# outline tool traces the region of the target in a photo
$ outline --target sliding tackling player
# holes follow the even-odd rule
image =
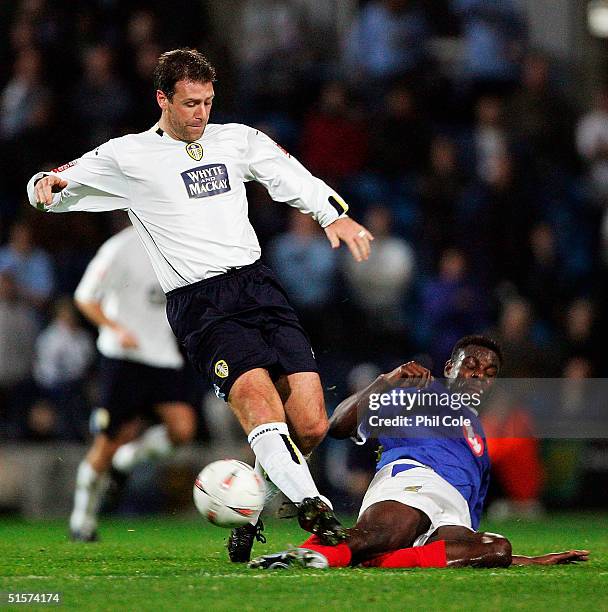
[[[363,391],[344,400],[337,408],[330,421],[330,435],[337,438],[357,437],[359,443],[376,436],[382,452],[377,465],[377,472],[365,495],[356,525],[350,530],[347,541],[336,546],[324,546],[314,535],[295,550],[259,557],[251,562],[250,567],[269,569],[298,565],[317,568],[362,565],[368,567],[503,567],[533,564],[545,565],[588,560],[588,551],[577,550],[534,557],[513,555],[509,539],[496,534],[477,531],[488,486],[490,465],[483,430],[476,411],[471,405],[480,402],[492,386],[501,366],[502,357],[499,345],[485,336],[467,336],[457,342],[444,369],[447,387],[433,380],[429,370],[414,362],[409,362],[378,378]],[[426,416],[425,412],[409,411],[391,399],[390,391],[400,388],[408,394],[447,399],[432,412],[432,419],[419,425],[405,423],[394,427],[374,430],[375,421],[370,416],[392,418],[405,415],[415,423],[415,416]],[[431,402],[419,400],[426,407]],[[382,393],[388,399],[382,403]]]

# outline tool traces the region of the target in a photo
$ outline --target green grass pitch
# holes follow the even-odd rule
[[[227,531],[190,519],[125,519],[104,521],[99,532],[103,541],[92,544],[70,543],[66,537],[66,525],[60,521],[28,522],[12,519],[0,519],[0,592],[62,592],[62,609],[105,610],[279,610],[283,611],[434,610],[608,610],[608,515],[575,514],[549,517],[538,522],[515,521],[484,525],[484,529],[507,534],[519,554],[534,554],[571,548],[588,548],[593,552],[590,563],[573,566],[510,568],[506,570],[438,569],[389,570],[369,569],[256,571],[228,563],[224,547]],[[299,543],[306,537],[293,522],[277,521],[267,525],[268,545],[256,545],[256,553],[276,551]],[[26,609],[25,605],[12,605],[9,609]]]

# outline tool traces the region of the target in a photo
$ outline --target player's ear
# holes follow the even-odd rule
[[[166,95],[163,91],[159,90],[156,91],[156,96],[157,102],[159,106],[164,111],[168,103],[168,99]]]

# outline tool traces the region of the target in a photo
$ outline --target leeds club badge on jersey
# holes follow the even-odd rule
[[[203,156],[203,147],[197,142],[191,142],[186,145],[186,151],[190,157],[196,161],[200,161]]]
[[[223,359],[216,362],[214,369],[216,375],[221,378],[227,378],[229,374],[229,370],[228,365]]]

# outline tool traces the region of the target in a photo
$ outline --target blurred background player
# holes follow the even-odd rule
[[[99,330],[97,346],[101,354],[100,373],[101,407],[94,411],[91,418],[91,429],[95,436],[92,446],[78,468],[74,506],[70,521],[70,533],[73,540],[92,541],[96,539],[97,517],[102,498],[110,482],[109,472],[113,462],[117,472],[126,474],[140,461],[167,455],[178,445],[190,442],[195,434],[195,411],[185,400],[184,363],[165,315],[165,297],[134,228],[128,227],[109,239],[100,249],[89,265],[75,293],[76,304],[80,310]],[[141,427],[140,417],[159,419],[163,424],[150,427],[134,441]]]
[[[513,564],[553,564],[587,560],[588,551],[571,551],[535,557],[513,556],[510,542],[500,535],[477,531],[489,483],[490,465],[484,432],[477,412],[473,407],[483,402],[500,370],[502,355],[497,343],[485,336],[465,336],[456,343],[444,370],[446,386],[434,380],[427,368],[411,361],[381,375],[362,392],[352,395],[339,405],[330,420],[330,435],[337,438],[353,437],[362,444],[370,437],[377,438],[380,446],[376,475],[370,484],[363,500],[358,519],[346,542],[332,547],[322,545],[314,535],[296,551],[263,556],[253,561],[251,568],[274,569],[300,563],[307,567],[342,567],[362,564],[368,567],[507,567]],[[387,405],[380,396],[398,388],[428,399],[437,398],[436,403],[422,401],[407,410],[394,399]],[[374,424],[370,415],[379,419],[409,414],[412,423],[391,427]],[[427,419],[421,424],[417,424],[420,417]]]

